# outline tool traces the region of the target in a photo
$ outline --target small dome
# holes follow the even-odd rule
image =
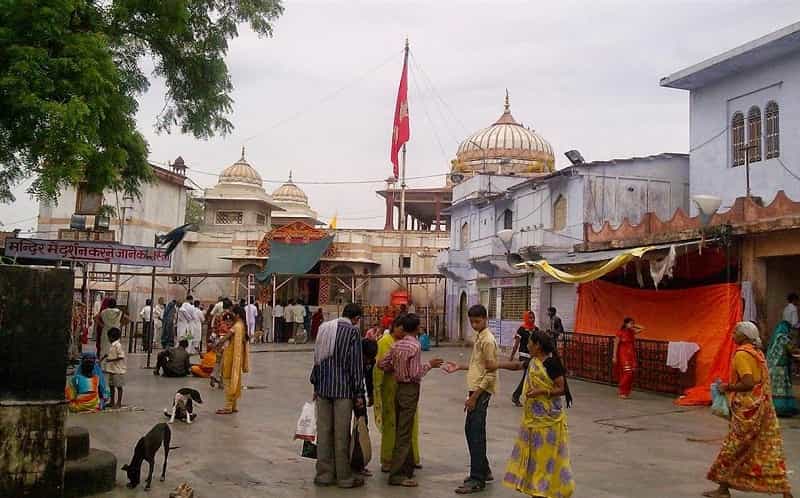
[[[506,93],[504,112],[494,124],[476,132],[464,140],[458,148],[452,171],[462,173],[472,173],[476,171],[484,171],[508,174],[527,175],[554,171],[554,156],[552,147],[549,142],[532,130],[517,122],[511,114],[508,93]]]
[[[245,150],[243,146],[242,151],[242,155],[240,159],[230,166],[223,170],[219,177],[219,183],[242,183],[262,187],[263,182],[260,175],[247,161],[245,157]]]
[[[297,204],[305,206],[308,206],[308,196],[296,185],[292,182],[292,173],[290,172],[288,181],[274,191],[272,195],[274,201],[279,204]]]

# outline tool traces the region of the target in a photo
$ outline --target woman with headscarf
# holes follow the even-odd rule
[[[249,372],[249,355],[246,320],[246,314],[243,307],[236,305],[232,310],[235,320],[229,333],[225,337],[225,341],[230,342],[225,347],[222,363],[222,373],[226,399],[225,407],[216,411],[217,414],[224,415],[238,412],[237,403],[241,395],[243,373]]]
[[[731,489],[749,492],[780,494],[785,498],[792,498],[790,485],[788,480],[780,428],[773,404],[769,372],[765,356],[761,351],[761,341],[757,327],[751,322],[739,322],[735,327],[733,339],[737,346],[732,363],[729,383],[722,383],[719,388],[721,392],[729,394],[731,418],[729,430],[716,459],[706,477],[719,485],[718,489],[703,493],[707,498],[729,498]]]
[[[514,361],[517,352],[524,368],[522,377],[516,389],[512,395],[512,403],[518,407],[522,406],[520,402],[521,397],[530,359],[530,355],[528,347],[529,339],[534,332],[539,330],[535,323],[535,315],[533,311],[525,311],[523,314],[523,324],[517,331],[514,337],[514,342],[512,352],[510,356],[510,361]]]
[[[65,397],[68,403],[69,410],[73,412],[96,412],[102,410],[110,396],[110,392],[99,364],[95,353],[88,352],[81,355],[81,361],[73,376],[67,382],[65,389]]]
[[[531,356],[525,383],[525,406],[517,438],[507,465],[503,481],[505,486],[529,496],[543,498],[570,498],[574,492],[575,486],[570,462],[567,419],[563,396],[567,407],[571,406],[572,399],[565,375],[566,371],[559,358],[552,337],[536,329],[530,336],[529,348]]]
[[[790,335],[792,329],[789,322],[782,320],[774,330],[767,350],[766,357],[769,371],[775,409],[778,417],[790,417],[795,415],[799,412],[797,402],[794,395],[791,373],[792,353],[795,352]]]

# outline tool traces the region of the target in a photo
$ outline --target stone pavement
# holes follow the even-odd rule
[[[209,390],[207,380],[158,378],[143,368],[144,355],[131,356],[124,402],[142,409],[115,413],[70,415],[68,424],[88,427],[94,447],[115,453],[120,465],[128,462],[138,439],[156,423],[166,420],[162,413],[179,387],[190,386],[200,390],[205,401],[195,424],[174,423],[172,445],[181,447],[172,451],[165,484],[154,479],[151,491],[127,490],[124,472],[118,471],[118,488],[103,497],[165,497],[183,480],[194,486],[196,498],[307,497],[454,497],[452,490],[466,474],[468,461],[463,432],[464,373],[448,375],[434,370],[423,381],[421,408],[421,443],[424,467],[418,474],[420,489],[389,488],[375,461],[369,466],[377,475],[368,480],[366,487],[358,490],[318,489],[312,483],[314,462],[298,456],[301,443],[291,440],[300,408],[312,396],[308,379],[312,356],[309,351],[260,353],[252,355],[252,372],[245,378],[251,389],[244,391],[238,415],[220,417],[212,412],[224,402],[221,390]],[[713,486],[703,478],[726,431],[726,422],[711,415],[707,408],[677,408],[668,397],[637,393],[631,401],[618,401],[612,387],[574,381],[570,382],[576,404],[569,412],[571,455],[578,488],[575,498],[645,497],[662,498],[693,498]],[[488,434],[489,458],[496,476],[501,477],[518,427],[520,411],[509,402],[520,372],[501,373],[501,392],[493,399],[489,412]],[[800,491],[800,418],[782,422],[792,483]],[[425,355],[457,360],[470,354],[467,349],[443,348]],[[512,497],[521,495],[504,488],[498,481],[479,497]],[[159,474],[164,453],[158,452],[155,475]],[[380,440],[373,428],[374,453]],[[760,496],[736,493],[740,497]]]

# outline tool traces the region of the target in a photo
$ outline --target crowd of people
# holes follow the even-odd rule
[[[362,310],[358,304],[346,304],[340,317],[324,322],[320,309],[311,317],[302,302],[290,301],[285,307],[258,306],[254,299],[237,303],[222,297],[207,314],[190,297],[152,308],[148,302],[140,318],[161,317],[163,351],[158,354],[154,374],[169,377],[195,376],[210,379],[211,386],[225,389],[225,405],[215,413],[226,416],[237,412],[245,373],[249,371],[249,344],[274,321],[277,334],[263,334],[258,341],[301,339],[306,330],[314,330],[314,357],[310,380],[316,405],[317,429],[317,456],[315,485],[359,488],[371,474],[352,437],[370,437],[351,427],[355,418],[365,432],[369,406],[380,434],[379,466],[392,486],[416,487],[415,471],[421,468],[419,398],[424,377],[437,367],[449,374],[465,370],[465,438],[470,461],[469,475],[454,489],[458,495],[482,492],[494,478],[486,447],[486,429],[490,400],[496,392],[499,369],[523,371],[511,401],[524,409],[502,478],[503,485],[532,497],[569,498],[576,489],[570,459],[566,410],[573,402],[557,343],[564,328],[555,308],[548,308],[549,328],[540,331],[533,311],[525,311],[508,361],[501,361],[495,335],[488,327],[488,312],[482,305],[471,306],[467,314],[475,336],[469,361],[460,365],[437,358],[422,361],[422,351],[427,349],[419,317],[402,306],[397,314],[387,315],[361,332]],[[707,477],[719,486],[703,495],[712,498],[728,498],[733,490],[779,494],[791,498],[778,418],[798,413],[791,383],[792,359],[798,355],[798,296],[793,293],[765,348],[756,324],[740,321],[732,335],[737,349],[732,359],[730,379],[718,386],[727,397],[730,414],[730,429]],[[109,407],[121,408],[127,366],[125,352],[120,341],[122,313],[110,298],[96,317],[97,351],[84,353],[74,375],[68,380],[65,392],[71,411],[97,411]],[[631,318],[625,318],[614,340],[613,361],[619,384],[619,398],[629,399],[637,370],[636,335],[646,330]],[[191,324],[200,313],[208,323],[206,350],[199,364],[191,365],[192,339],[201,336]],[[171,346],[163,326],[174,319],[178,346]]]

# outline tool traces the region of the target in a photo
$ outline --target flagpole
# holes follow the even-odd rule
[[[405,199],[406,183],[406,144],[404,143],[402,148],[401,167],[401,194],[400,217],[400,230],[401,228],[400,249],[399,273],[401,276],[404,272],[404,263],[406,240],[406,231],[407,227],[406,220]],[[409,43],[408,38],[406,38],[404,52],[404,69],[407,65],[409,51]]]

